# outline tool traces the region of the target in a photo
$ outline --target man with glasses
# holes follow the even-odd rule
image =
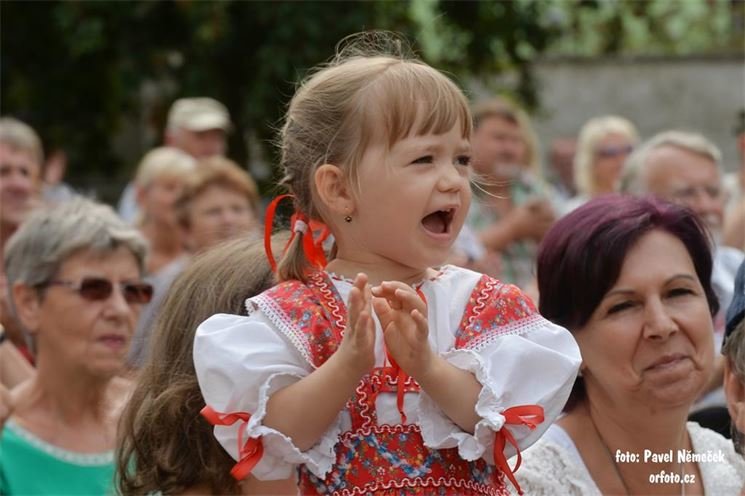
[[[732,300],[735,275],[745,256],[742,251],[721,245],[725,200],[722,185],[721,154],[717,146],[700,134],[680,131],[666,131],[653,136],[634,152],[626,162],[621,183],[621,192],[639,195],[650,194],[688,207],[695,212],[711,232],[714,242],[713,250],[714,264],[712,275],[712,284],[720,302],[720,311],[714,318],[715,337],[715,349],[720,349],[725,329],[725,310]],[[694,409],[712,406],[723,407],[725,403],[722,389],[723,357],[717,356],[716,372],[705,395]],[[728,434],[728,425],[706,425],[724,434]]]

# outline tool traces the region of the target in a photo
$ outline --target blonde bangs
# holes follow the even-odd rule
[[[468,103],[461,91],[451,80],[433,68],[414,61],[399,61],[387,67],[360,95],[360,111],[362,115],[362,135],[368,143],[372,139],[383,139],[389,149],[397,142],[409,136],[419,136],[427,134],[442,134],[448,132],[456,125],[460,125],[461,136],[469,141],[472,129],[472,120]]]

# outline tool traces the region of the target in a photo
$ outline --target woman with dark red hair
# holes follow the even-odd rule
[[[688,412],[713,371],[712,318],[719,306],[710,283],[712,264],[707,233],[691,211],[656,200],[614,196],[596,198],[560,220],[548,232],[540,248],[537,265],[541,315],[571,331],[580,346],[583,362],[563,417],[525,455],[517,478],[527,494],[698,494],[717,495],[738,494],[745,477],[745,463],[735,453],[730,440],[687,420]]]

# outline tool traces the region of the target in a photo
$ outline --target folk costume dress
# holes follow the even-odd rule
[[[247,301],[248,316],[218,314],[199,325],[194,344],[195,369],[206,402],[205,415],[215,425],[216,439],[238,462],[232,473],[240,479],[249,472],[261,480],[287,478],[298,465],[300,494],[358,495],[363,494],[507,494],[506,484],[515,479],[505,460],[534,443],[559,414],[571,390],[580,362],[580,352],[570,332],[540,317],[531,301],[515,287],[460,267],[444,266],[436,276],[413,286],[427,304],[430,346],[448,362],[475,375],[482,387],[475,409],[481,418],[473,434],[462,431],[418,385],[387,359],[381,327],[376,318],[376,367],[360,381],[355,393],[317,444],[302,453],[286,435],[262,424],[270,395],[310,374],[330,357],[341,342],[346,320],[346,304],[353,282],[323,271],[314,272],[307,284],[289,280]]]

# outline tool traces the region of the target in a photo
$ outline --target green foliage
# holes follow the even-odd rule
[[[249,131],[268,146],[297,81],[312,67],[332,56],[337,41],[350,34],[367,29],[385,29],[400,32],[409,38],[425,60],[462,78],[482,77],[510,70],[517,75],[515,86],[504,88],[529,107],[539,106],[539,91],[532,76],[531,65],[540,54],[594,55],[620,53],[689,53],[726,49],[743,49],[732,19],[742,11],[742,1],[731,8],[729,0],[655,0],[636,2],[613,0],[526,0],[466,2],[438,0],[374,1],[195,1],[7,1],[2,2],[0,41],[2,49],[2,113],[16,115],[36,127],[49,147],[63,146],[70,156],[72,182],[78,186],[111,185],[104,197],[112,199],[142,153],[159,142],[168,106],[177,97],[208,95],[223,101],[230,109],[237,131],[231,137],[231,156],[241,162],[251,159],[243,134]],[[114,138],[122,132],[124,122],[138,122],[157,133],[150,137],[143,131],[136,147],[123,157],[113,151]]]
[[[633,0],[521,0],[525,3],[540,3],[541,9],[538,24],[556,29],[561,33],[548,47],[550,53],[577,56],[592,56],[612,54],[639,55],[685,55],[735,51],[741,53],[743,49],[743,18],[745,14],[745,4],[740,0]]]

